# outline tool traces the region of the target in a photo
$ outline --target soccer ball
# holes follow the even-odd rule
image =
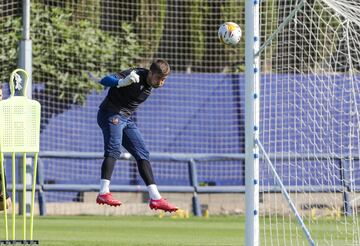
[[[218,36],[220,41],[225,44],[233,46],[239,43],[242,34],[241,29],[236,23],[232,22],[225,22],[219,27],[218,32]]]

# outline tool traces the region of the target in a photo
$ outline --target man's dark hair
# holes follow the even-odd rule
[[[3,87],[1,81],[0,84],[0,89],[4,88]]]
[[[158,75],[162,77],[167,77],[170,73],[170,67],[166,60],[162,59],[155,59],[157,60],[153,61],[150,67],[150,71],[153,73]]]

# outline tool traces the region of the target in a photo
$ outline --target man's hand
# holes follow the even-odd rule
[[[139,75],[137,74],[135,70],[134,70],[126,77],[130,77],[128,78],[134,83],[139,83],[140,79]]]
[[[122,87],[127,86],[133,83],[139,83],[140,79],[140,77],[136,72],[134,69],[128,76],[123,79],[119,79],[117,87]]]

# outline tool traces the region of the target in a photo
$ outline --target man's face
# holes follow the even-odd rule
[[[163,86],[167,77],[163,77],[157,74],[153,73],[150,70],[147,80],[148,84],[152,86],[154,88],[158,88]]]
[[[2,89],[0,89],[0,101],[1,101],[3,96]]]

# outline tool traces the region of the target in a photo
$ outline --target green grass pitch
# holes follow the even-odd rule
[[[88,246],[149,245],[167,246],[172,245],[239,245],[243,240],[244,219],[232,217],[196,218],[192,217],[188,219],[172,218],[168,216],[161,218],[156,216],[62,216],[47,216],[34,218],[34,239],[39,240],[41,245],[52,246],[68,245],[75,246]],[[0,239],[4,239],[3,218],[0,213]],[[17,217],[17,235],[22,236],[21,221],[21,217]]]
[[[189,219],[175,218],[168,216],[161,218],[158,216],[46,216],[44,217],[36,217],[34,225],[34,239],[39,240],[41,245],[50,246],[70,245],[73,246],[111,246],[119,245],[132,246],[137,245],[176,246],[180,245],[197,246],[206,246],[219,245],[223,246],[232,245],[244,245],[245,225],[245,216],[218,216],[207,218],[190,217]],[[289,220],[279,221],[275,222],[273,219],[268,218],[260,221],[260,245],[307,245],[300,228],[291,221],[292,226],[289,226]],[[341,242],[345,242],[350,239],[345,237],[346,233],[341,233],[332,219],[322,219],[311,225],[311,229],[314,239],[320,239],[315,241],[320,245],[346,245]],[[0,214],[0,240],[4,240],[4,222],[2,214]],[[22,224],[21,217],[17,217],[17,236],[22,236]],[[325,234],[327,239],[333,235],[333,239],[329,242],[323,241]]]

